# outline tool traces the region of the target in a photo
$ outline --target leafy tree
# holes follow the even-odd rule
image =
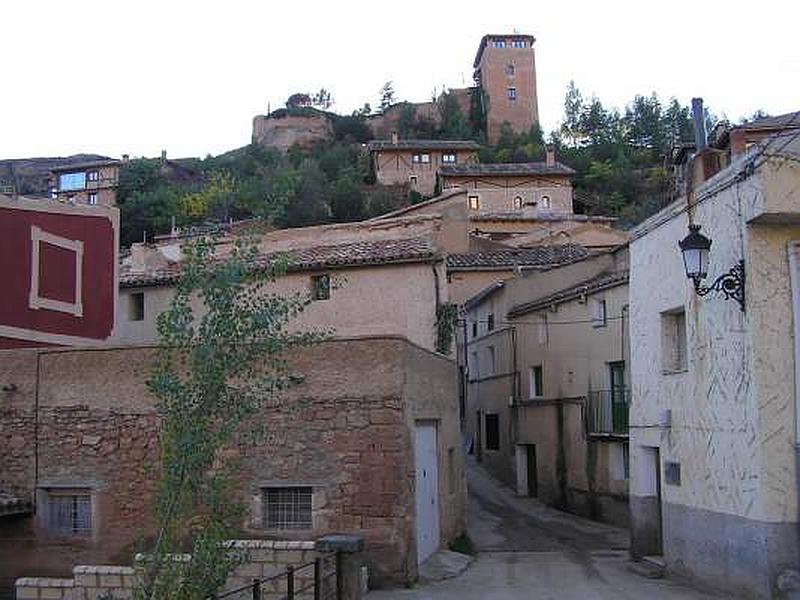
[[[359,220],[365,217],[366,202],[362,188],[362,179],[354,168],[348,167],[330,187],[328,198],[332,217],[335,222],[345,222]]]
[[[294,109],[308,107],[312,106],[312,99],[310,95],[306,93],[294,93],[287,99],[286,104],[287,109]]]
[[[301,167],[299,173],[299,185],[294,197],[286,206],[284,215],[284,224],[290,227],[307,226],[327,222],[331,216],[330,207],[326,200],[326,194],[327,178],[316,162],[307,159]]]
[[[439,99],[438,104],[441,120],[440,130],[437,134],[443,139],[470,139],[475,135],[467,118],[462,112],[457,99],[452,92],[448,92],[441,95]]]
[[[390,80],[385,83],[382,87],[380,91],[380,100],[379,104],[381,112],[384,112],[395,103],[395,91],[393,86],[393,82]]]
[[[160,345],[157,362],[146,385],[154,395],[160,419],[160,461],[155,503],[158,537],[146,564],[139,596],[148,599],[203,600],[218,593],[241,558],[223,543],[235,535],[245,514],[243,500],[237,488],[238,466],[228,450],[263,403],[268,402],[289,384],[289,372],[283,356],[287,349],[311,343],[320,337],[309,333],[288,334],[287,322],[301,312],[309,300],[301,295],[286,298],[270,293],[270,287],[285,270],[286,262],[276,262],[257,271],[250,267],[257,253],[256,246],[237,242],[228,260],[216,261],[213,241],[204,239],[185,248],[184,268],[169,308],[156,319]],[[170,558],[188,547],[191,554],[186,560],[177,561]],[[203,302],[202,311],[193,308],[197,297]]]
[[[333,103],[333,99],[331,93],[323,87],[316,93],[312,96],[311,103],[312,105],[319,108],[323,110],[327,110],[331,107]]]

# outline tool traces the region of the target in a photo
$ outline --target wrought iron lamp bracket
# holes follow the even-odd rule
[[[696,293],[701,297],[713,292],[721,292],[726,300],[732,299],[737,301],[742,311],[745,312],[745,278],[744,261],[742,260],[735,265],[726,273],[720,276],[710,286],[703,286],[701,277],[695,276],[692,277]]]

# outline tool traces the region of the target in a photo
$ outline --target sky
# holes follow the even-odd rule
[[[573,79],[585,97],[595,95],[607,106],[623,107],[637,94],[658,93],[663,100],[674,96],[686,105],[697,95],[716,113],[737,121],[761,108],[774,115],[800,109],[800,46],[796,41],[800,2],[766,0],[746,4],[737,0],[649,2],[642,1],[442,1],[366,2],[354,1],[136,0],[5,0],[2,18],[0,84],[0,158],[68,155],[85,151],[107,155],[156,156],[164,149],[172,157],[216,155],[250,142],[253,116],[283,106],[290,93],[326,88],[332,92],[336,112],[348,113],[368,102],[376,106],[383,83],[392,79],[398,100],[424,101],[441,88],[470,85],[473,59],[483,33],[519,32],[535,35],[540,118],[546,133],[559,125],[567,83]]]

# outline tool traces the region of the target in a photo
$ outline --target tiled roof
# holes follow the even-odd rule
[[[368,151],[387,150],[478,150],[481,146],[472,140],[435,140],[413,139],[402,139],[394,143],[390,140],[378,140],[372,141],[367,144]]]
[[[605,273],[543,297],[532,301],[513,306],[508,313],[508,317],[514,317],[545,308],[558,303],[566,301],[579,296],[627,283],[629,278],[629,272],[626,270],[609,273]]]
[[[590,254],[585,248],[575,245],[552,245],[526,249],[495,250],[460,254],[452,254],[447,256],[447,268],[451,271],[463,270],[508,269],[518,266],[527,267],[544,267],[567,263],[584,258]]]
[[[121,165],[122,161],[115,159],[105,159],[107,160],[102,160],[80,163],[70,164],[51,168],[52,173],[63,172],[67,172],[83,170],[83,169],[98,168],[108,166]]]
[[[771,116],[758,118],[752,121],[739,126],[739,127],[750,130],[757,129],[790,128],[800,128],[800,111],[775,116]]]
[[[557,211],[548,212],[544,211],[538,213],[534,216],[527,215],[522,211],[508,211],[506,212],[480,212],[470,216],[470,221],[529,221],[533,222],[558,221],[591,222],[610,223],[618,220],[614,217],[588,215],[580,214],[568,213]]]
[[[335,245],[321,246],[278,252],[266,253],[258,256],[253,263],[254,268],[265,267],[281,257],[288,257],[290,261],[288,271],[292,272],[334,267],[360,266],[409,262],[417,262],[429,259],[436,255],[436,248],[432,240],[426,237],[415,238],[361,241]],[[173,284],[180,275],[181,266],[179,262],[172,262],[165,266],[149,269],[143,272],[132,270],[128,263],[121,268],[120,279],[120,287],[141,287]]]
[[[571,175],[575,173],[573,169],[559,162],[549,166],[546,162],[530,162],[526,163],[484,163],[449,165],[439,166],[439,173],[443,176],[516,176],[539,175]]]

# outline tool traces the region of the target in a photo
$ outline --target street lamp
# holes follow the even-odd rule
[[[700,233],[700,225],[689,224],[689,233],[679,244],[687,277],[692,280],[695,291],[701,297],[713,291],[723,293],[726,300],[731,299],[738,301],[741,311],[745,311],[745,282],[744,261],[742,260],[732,267],[729,272],[720,276],[709,286],[703,286],[701,281],[707,277],[709,251],[712,244],[711,240]]]

